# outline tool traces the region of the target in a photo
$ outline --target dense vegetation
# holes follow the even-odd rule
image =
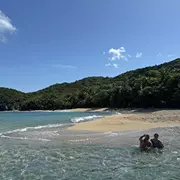
[[[70,108],[91,107],[89,108],[104,107],[120,108],[131,107],[141,107],[145,108],[149,107],[176,108],[180,108],[180,59],[176,59],[176,60],[156,66],[148,67],[127,72],[118,76],[113,78],[95,77],[90,77],[71,83],[56,84],[45,89],[36,92],[30,93],[24,93],[11,89],[4,88],[0,88],[0,110],[50,110]]]

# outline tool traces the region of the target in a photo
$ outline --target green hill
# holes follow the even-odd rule
[[[23,93],[19,91],[7,88],[0,88],[0,110],[11,110],[20,109],[21,101],[22,103],[25,99],[25,93]]]
[[[176,60],[166,63],[159,65],[143,68],[127,72],[113,78],[103,77],[89,77],[72,83],[68,83],[56,84],[44,89],[31,93],[24,93],[11,89],[4,88],[0,88],[0,110],[11,110],[15,109],[22,110],[51,110],[68,108],[87,107],[93,108],[98,107],[114,107],[118,108],[133,107],[141,107],[145,108],[149,107],[178,108],[180,107],[180,59],[176,59]]]

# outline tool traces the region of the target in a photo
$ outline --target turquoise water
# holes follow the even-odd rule
[[[76,112],[0,112],[0,133],[12,130],[29,127],[33,127],[51,125],[57,125],[61,126],[62,125],[71,123],[76,120],[82,121],[94,119],[102,116],[110,114],[111,113],[104,112],[100,113],[84,112],[86,113]]]
[[[156,129],[147,131],[151,136],[155,132],[159,133],[165,146],[164,152],[153,151],[149,153],[141,153],[137,147],[138,143],[137,139],[144,131],[105,133],[79,132],[69,132],[62,125],[72,125],[70,121],[86,119],[107,115],[103,113],[71,113],[67,112],[65,113],[0,113],[0,125],[1,129],[0,148],[0,179],[5,180],[59,180],[63,179],[82,180],[120,179],[125,180],[179,180],[180,174],[179,168],[180,162],[180,128],[176,127]]]

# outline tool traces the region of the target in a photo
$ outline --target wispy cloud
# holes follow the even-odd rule
[[[121,47],[117,49],[111,48],[109,51],[109,55],[110,55],[109,59],[113,61],[116,60],[125,59],[124,53],[126,52],[126,51],[124,47]]]
[[[107,52],[103,52],[103,55],[107,54],[105,53]]]
[[[58,64],[54,64],[56,65],[52,65],[52,67],[56,68],[69,69],[76,69],[77,67],[72,65]]]
[[[159,53],[158,52],[157,57],[162,57],[162,55],[163,54]]]
[[[114,68],[118,68],[118,64],[114,64],[116,63],[112,64],[112,65]]]
[[[111,67],[118,68],[120,66],[118,64],[114,63],[108,63],[104,65],[107,67]]]
[[[168,58],[176,56],[173,54],[168,54]]]
[[[136,54],[136,58],[141,58],[142,57],[142,53],[141,52]]]
[[[175,59],[176,55],[174,54],[167,54],[163,56],[165,57],[171,58],[174,57]],[[162,57],[162,55],[163,57],[162,53],[158,53],[157,56],[158,57]]]
[[[0,41],[5,43],[7,40],[6,36],[8,32],[9,34],[10,32],[10,34],[16,31],[17,30],[15,26],[12,25],[11,20],[8,16],[6,16],[0,9]]]
[[[108,63],[104,65],[107,67],[112,65],[110,64],[112,63]]]

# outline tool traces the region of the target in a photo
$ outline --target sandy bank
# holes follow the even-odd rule
[[[75,109],[71,109],[68,111],[73,112],[103,112],[109,110],[106,108],[77,108]]]
[[[92,121],[87,122],[79,123],[72,127],[67,128],[70,130],[84,130],[100,132],[118,131],[131,130],[140,130],[153,128],[160,127],[176,126],[180,126],[180,110],[156,110],[158,111],[138,112],[130,113],[127,111],[126,113],[115,115],[109,116],[99,119]]]

